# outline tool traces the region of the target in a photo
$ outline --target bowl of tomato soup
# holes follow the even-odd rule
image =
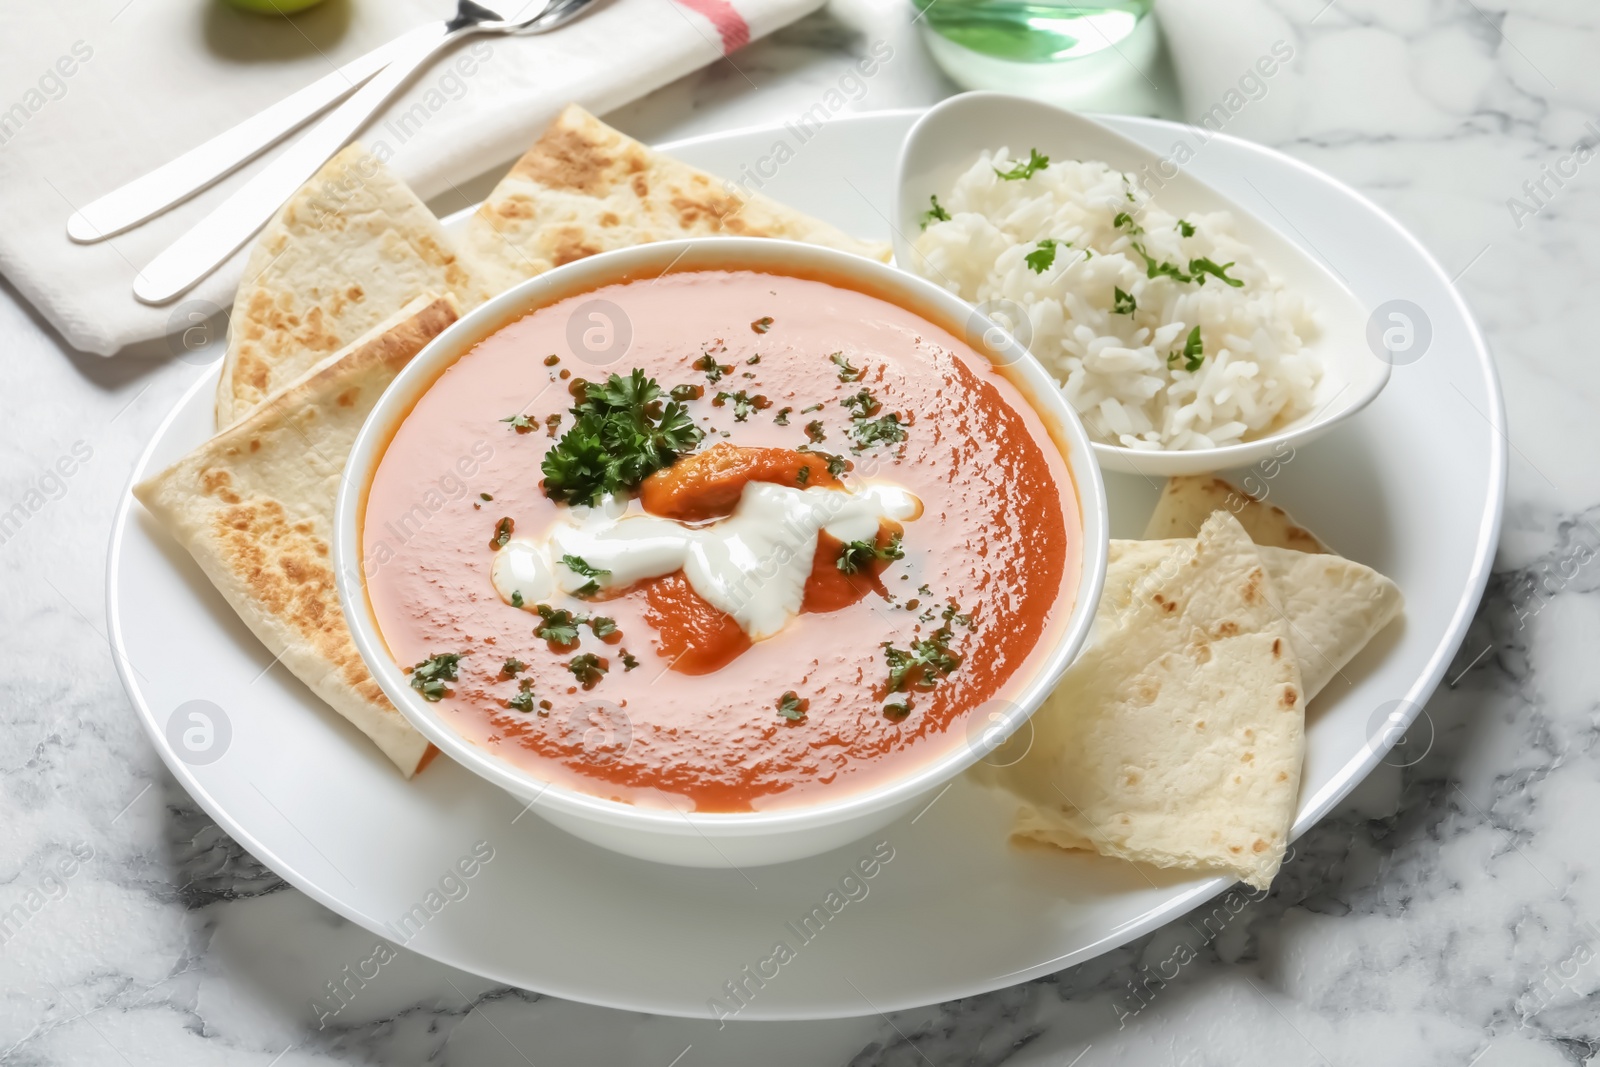
[[[850,254],[784,241],[721,238],[655,244],[594,256],[529,281],[467,314],[402,370],[356,440],[338,507],[335,542],[342,603],[362,657],[396,708],[448,757],[530,803],[531,811],[595,844],[651,860],[697,866],[739,866],[791,860],[844,844],[912,811],[1027,721],[1085,641],[1103,580],[1107,542],[1104,488],[1083,428],[1041,368],[956,297],[916,277]]]

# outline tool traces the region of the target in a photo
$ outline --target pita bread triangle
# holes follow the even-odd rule
[[[676,238],[719,235],[783,238],[826,246],[887,261],[889,246],[854,238],[828,224],[655,151],[609,127],[576,105],[567,107],[501,181],[468,223],[463,247],[496,293],[560,265],[608,250]]]
[[[423,293],[451,293],[463,309],[473,307],[488,295],[479,278],[458,255],[442,225],[412,191],[361,145],[352,143],[332,159],[288,201],[255,241],[235,298],[216,406],[216,426],[221,430],[244,416],[265,398],[391,316]]]
[[[353,439],[380,394],[403,366],[458,317],[454,298],[424,295],[272,395],[243,418],[158,475],[134,487],[134,493],[159,523],[183,546],[264,645],[322,700],[368,736],[409,778],[424,760],[430,746],[383,695],[355,648],[339,604],[330,549],[334,507]]]
[[[1150,524],[1150,531],[1213,528],[1222,521],[1250,532],[1268,580],[1268,602],[1283,624],[1285,637],[1300,669],[1304,703],[1309,703],[1371,639],[1401,613],[1404,601],[1396,584],[1372,569],[1328,552],[1317,539],[1279,509],[1254,501],[1221,478],[1172,479]],[[1137,625],[1147,603],[1167,599],[1197,558],[1196,540],[1111,541],[1105,587],[1098,610],[1092,648],[1115,643],[1130,624]],[[1040,801],[1023,804],[1013,829],[1013,837],[1069,848],[1091,849],[1138,859],[1126,850],[1107,848],[1086,815]],[[1040,777],[1050,774],[1032,751],[1017,767],[1001,773],[1009,786],[1031,777],[1038,797]],[[1034,718],[1035,728],[1063,729],[1055,719],[1080,713],[1054,696]],[[1257,886],[1269,883],[1277,868],[1250,862],[1220,867]],[[1178,863],[1154,854],[1142,857],[1160,865],[1202,866],[1193,859]],[[1277,793],[1291,818],[1297,798],[1294,792]],[[1193,517],[1212,504],[1220,506],[1198,525]],[[1199,835],[1207,828],[1191,820],[1189,832]],[[1183,833],[1180,815],[1171,832]]]
[[[1401,613],[1404,599],[1394,582],[1371,568],[1331,553],[1313,554],[1258,544],[1259,555],[1272,582],[1274,603],[1286,623],[1288,639],[1300,668],[1307,702],[1316,696],[1366,644]],[[1167,575],[1174,573],[1189,544],[1187,538],[1161,541],[1111,541],[1107,578],[1100,611],[1126,611],[1138,590],[1157,591]]]
[[[1087,845],[1106,855],[1155,865],[1223,870],[1255,886],[1268,885],[1282,860],[1295,807],[1304,752],[1304,700],[1300,674],[1262,557],[1237,520],[1222,512],[1207,522],[1194,540],[1182,543],[1175,572],[1156,589],[1141,588],[1124,605],[1102,601],[1092,645],[1070,669],[1034,719],[1034,742],[1026,756],[999,776],[1025,802],[1013,835],[1073,848]]]
[[[1234,515],[1258,546],[1285,548],[1307,553],[1325,553],[1329,551],[1311,532],[1298,524],[1281,508],[1257,499],[1220,478],[1206,475],[1172,477],[1166,484],[1143,534],[1145,540],[1193,537],[1214,511],[1226,511]]]

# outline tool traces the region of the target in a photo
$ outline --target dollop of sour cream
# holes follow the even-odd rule
[[[498,551],[491,570],[495,588],[506,602],[530,607],[558,588],[571,594],[587,588],[592,580],[600,589],[619,588],[682,569],[695,593],[734,619],[753,641],[776,635],[800,610],[821,530],[843,542],[874,539],[883,520],[910,521],[921,515],[921,504],[913,494],[893,484],[875,484],[858,491],[818,487],[803,490],[764,482],[748,483],[732,516],[710,523],[693,525],[645,514],[628,514],[624,506],[609,499],[596,508],[573,508],[540,539],[514,538]],[[572,555],[603,574],[592,577],[575,571],[561,561]]]

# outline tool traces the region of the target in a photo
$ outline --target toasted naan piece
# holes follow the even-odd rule
[[[1066,847],[1091,847],[1105,855],[1163,866],[1223,871],[1261,889],[1268,885],[1282,861],[1296,803],[1304,754],[1304,697],[1300,673],[1265,562],[1239,522],[1224,512],[1210,519],[1182,549],[1174,575],[1155,590],[1141,588],[1127,606],[1101,604],[1093,641],[1033,718],[1034,740],[1028,754],[998,777],[1026,803],[1012,835]]]
[[[253,247],[231,313],[228,344],[216,402],[216,426],[221,430],[244,416],[267,396],[304,374],[311,366],[343,348],[424,293],[451,293],[463,309],[473,307],[488,295],[480,279],[459,256],[438,220],[406,185],[360,144],[351,144],[327,163],[280,211],[262,232]]]
[[[1286,623],[1290,645],[1299,664],[1306,701],[1313,699],[1371,639],[1399,615],[1403,608],[1403,597],[1394,582],[1371,568],[1331,553],[1317,554],[1258,544],[1259,553],[1271,582],[1274,603]],[[1100,610],[1105,616],[1127,611],[1137,596],[1158,592],[1187,557],[1192,543],[1189,539],[1153,541],[1111,540],[1108,571]]]
[[[334,508],[348,455],[360,426],[385,387],[411,358],[458,318],[454,298],[425,295],[286,386],[245,417],[160,474],[134,487],[135,496],[191,555],[256,636],[303,683],[370,738],[409,778],[424,758],[429,744],[387,700],[359,657],[340,608],[330,550]]]
[[[886,244],[856,239],[825,223],[655,151],[609,127],[576,105],[568,106],[502,180],[469,221],[462,246],[496,293],[558,266],[608,250],[676,238],[719,235],[782,238],[818,244],[885,261],[891,252]]]
[[[1143,534],[1145,540],[1194,537],[1213,512],[1221,510],[1233,514],[1258,546],[1284,548],[1309,553],[1330,552],[1315,536],[1298,524],[1281,508],[1256,500],[1244,491],[1215,476],[1173,476],[1166,484]]]

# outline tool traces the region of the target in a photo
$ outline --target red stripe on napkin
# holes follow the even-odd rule
[[[750,31],[747,23],[729,0],[675,0],[677,2],[711,21],[721,37],[724,54],[730,54],[748,44],[750,40]]]

